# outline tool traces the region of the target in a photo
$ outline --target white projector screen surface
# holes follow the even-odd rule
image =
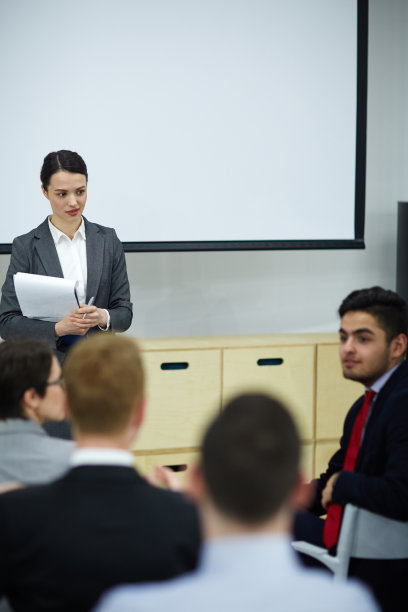
[[[130,251],[157,243],[181,243],[233,241],[238,249],[240,241],[330,241],[355,239],[357,64],[357,0],[125,0],[109,1],[2,0],[0,6],[1,134],[0,167],[4,212],[0,230],[0,244],[9,245],[13,238],[37,226],[49,212],[49,204],[40,191],[39,173],[45,154],[67,148],[81,153],[89,171],[88,199],[85,214],[89,220],[113,227]]]

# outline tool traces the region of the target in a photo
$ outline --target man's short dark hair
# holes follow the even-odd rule
[[[262,523],[272,517],[283,506],[294,486],[299,472],[300,443],[298,433],[291,416],[281,403],[271,397],[261,394],[244,394],[232,400],[210,426],[204,438],[202,453],[202,467],[204,479],[212,501],[221,512],[248,524]]]
[[[378,286],[373,287],[354,291],[344,299],[339,308],[339,314],[342,318],[347,312],[354,311],[361,311],[369,313],[376,318],[380,327],[384,330],[388,343],[401,333],[408,336],[408,306],[404,299],[395,292],[390,290],[386,290]]]
[[[8,339],[0,343],[0,419],[20,418],[25,419],[24,410],[22,403],[23,395],[27,389],[34,388],[41,398],[45,395],[47,383],[51,368],[53,353],[51,346],[45,340],[18,337]]]

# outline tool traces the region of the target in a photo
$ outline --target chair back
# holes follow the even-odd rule
[[[408,559],[408,522],[393,520],[360,508],[356,508],[357,512],[355,517],[353,538],[350,553],[350,557],[372,559]]]
[[[377,559],[408,559],[408,522],[393,520],[347,503],[344,510],[336,555],[330,555],[327,549],[312,545],[304,541],[292,542],[293,548],[299,552],[314,557],[329,568],[333,572],[335,579],[345,579],[348,573],[350,558]]]

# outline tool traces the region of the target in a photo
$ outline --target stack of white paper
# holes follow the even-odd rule
[[[77,294],[78,281],[63,278],[53,277],[19,272],[14,275],[14,282],[16,293],[20,306],[23,315],[30,318],[34,318],[48,321],[57,322],[74,310],[79,306]]]

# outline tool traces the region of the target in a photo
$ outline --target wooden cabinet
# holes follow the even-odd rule
[[[360,383],[344,379],[342,375],[341,366],[338,351],[338,344],[317,345],[317,383],[316,406],[316,439],[338,439],[341,434],[346,413],[355,400],[363,393],[364,389]]]
[[[317,334],[300,334],[241,336],[223,336],[188,338],[146,339],[139,340],[143,355],[147,377],[147,401],[145,422],[134,446],[135,460],[141,471],[150,471],[156,462],[165,465],[189,465],[198,457],[202,436],[209,422],[222,408],[231,397],[242,392],[259,391],[272,394],[285,403],[295,419],[302,441],[302,466],[308,478],[324,470],[329,458],[337,448],[346,412],[363,390],[361,384],[343,380],[338,354],[338,334]],[[187,475],[180,471],[180,479]]]
[[[304,476],[307,481],[313,478],[315,473],[314,470],[314,463],[315,459],[314,456],[315,450],[315,446],[314,442],[303,442],[301,449],[301,468]]]
[[[298,426],[302,439],[312,440],[313,436],[314,417],[313,413],[314,395],[315,346],[311,345],[301,346],[279,346],[233,349],[224,349],[223,370],[223,406],[234,395],[242,392],[255,391],[268,393],[274,396],[285,404],[291,412]]]
[[[147,378],[146,396],[147,400],[145,421],[134,446],[139,450],[168,449],[176,449],[200,446],[202,435],[208,423],[220,409],[221,367],[221,351],[216,350],[191,350],[143,352]]]
[[[339,440],[334,440],[332,441],[317,441],[315,449],[315,456],[314,475],[318,476],[327,469],[328,462],[336,451],[339,449]]]

